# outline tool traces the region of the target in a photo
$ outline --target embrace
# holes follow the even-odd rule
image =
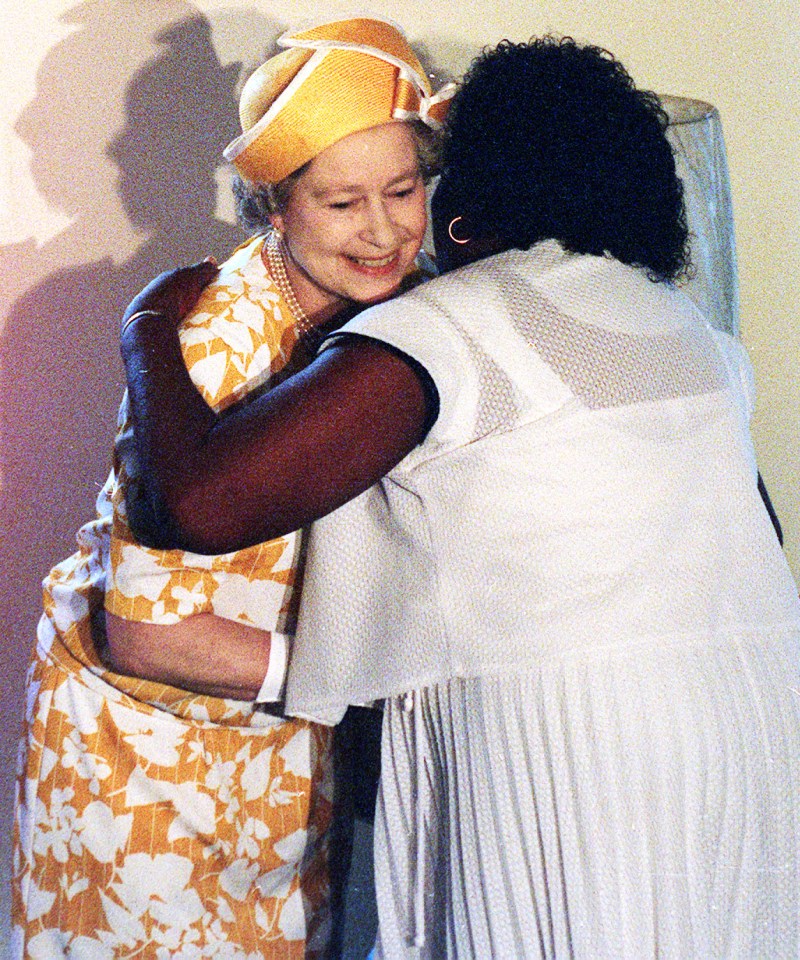
[[[253,235],[220,268],[212,261],[162,274],[133,299],[122,323],[122,350],[128,382],[111,475],[74,556],[51,571],[31,674],[26,763],[19,782],[14,903],[18,957],[148,957],[325,958],[331,948],[328,869],[333,730],[350,704],[382,708],[381,778],[375,816],[376,960],[643,960],[647,958],[796,958],[800,953],[800,614],[798,595],[761,493],[749,428],[754,402],[752,369],[741,343],[712,328],[679,286],[689,269],[686,216],[662,107],[606,50],[551,36],[483,51],[460,84],[435,90],[401,31],[386,20],[355,16],[289,32],[241,93],[242,132],[225,153],[236,166],[239,218]],[[435,266],[421,252],[427,225],[426,183],[439,176],[431,202]]]

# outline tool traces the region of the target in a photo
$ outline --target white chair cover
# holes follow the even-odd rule
[[[688,222],[691,233],[691,253],[696,275],[684,288],[715,326],[735,335],[739,330],[739,297],[732,204],[725,147],[720,116],[716,108],[705,102],[661,94],[661,101],[670,118],[667,135],[675,151],[678,172],[684,183]]]

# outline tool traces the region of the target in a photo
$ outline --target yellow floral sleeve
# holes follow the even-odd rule
[[[127,524],[126,499],[138,495],[138,472],[127,405],[123,400],[115,451],[115,482],[111,493],[114,513],[105,609],[125,619],[170,624],[198,613],[209,612],[250,625],[286,633],[293,632],[295,579],[300,557],[300,537],[295,534],[226,555],[209,557],[178,550],[149,550],[136,542]],[[296,341],[294,320],[263,265],[260,254],[263,242],[260,237],[237,250],[202,296],[193,313],[183,323],[180,334],[183,353],[191,377],[208,404],[219,411],[255,392],[286,364]]]

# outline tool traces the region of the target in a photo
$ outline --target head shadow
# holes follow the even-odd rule
[[[0,582],[6,638],[0,663],[19,690],[41,604],[40,581],[51,566],[74,551],[74,530],[93,516],[95,497],[108,472],[117,412],[124,385],[118,353],[118,321],[129,298],[159,271],[213,254],[221,258],[245,237],[239,227],[218,215],[216,170],[222,164],[221,149],[238,131],[236,96],[241,64],[221,62],[213,41],[217,28],[224,34],[228,25],[222,12],[216,25],[183,0],[141,4],[126,0],[86,0],[64,15],[63,22],[78,28],[50,51],[38,71],[36,94],[17,120],[15,130],[31,150],[31,174],[42,197],[70,217],[69,226],[39,247],[32,239],[0,248],[0,274],[7,294],[0,351],[0,530]],[[255,12],[249,18],[250,30],[265,46],[279,29]]]

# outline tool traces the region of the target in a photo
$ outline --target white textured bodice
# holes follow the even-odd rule
[[[526,251],[508,251],[436,280],[401,298],[368,310],[342,329],[388,342],[424,365],[439,391],[440,415],[425,440],[378,484],[312,527],[298,632],[290,668],[287,708],[291,712],[335,723],[348,702],[366,702],[454,677],[500,675],[527,669],[554,657],[587,656],[609,645],[739,637],[767,629],[798,630],[797,592],[757,490],[755,461],[748,427],[753,401],[751,368],[740,343],[708,326],[686,295],[612,259],[567,254],[553,241]]]

